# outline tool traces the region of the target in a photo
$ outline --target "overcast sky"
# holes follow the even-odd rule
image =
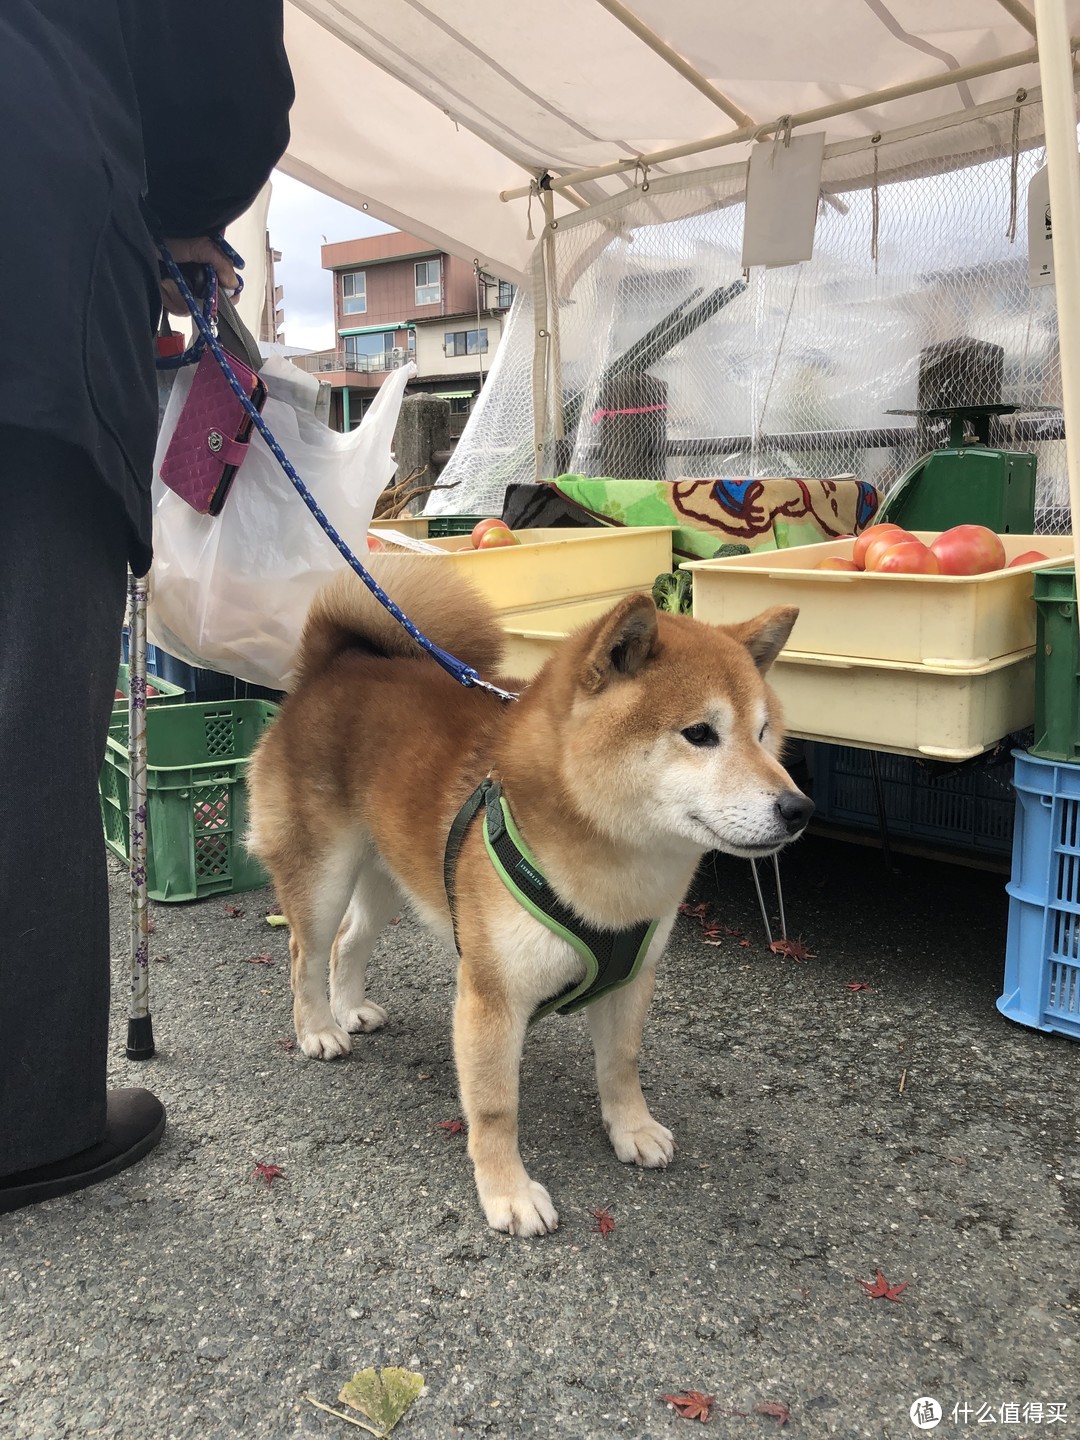
[[[281,252],[283,258],[276,268],[277,283],[284,287],[285,340],[288,345],[314,349],[329,349],[334,345],[333,300],[330,274],[320,267],[320,245],[385,232],[392,228],[353,208],[325,196],[298,181],[274,171],[268,225],[272,246]]]

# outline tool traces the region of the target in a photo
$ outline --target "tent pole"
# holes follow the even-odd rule
[[[533,413],[535,481],[543,479],[545,440],[547,431],[550,330],[549,323],[548,259],[546,212],[544,234],[540,245],[534,250],[532,262],[533,281],[534,344],[531,376]]]
[[[549,414],[551,418],[553,440],[563,439],[564,432],[559,286],[557,262],[556,234],[558,225],[554,210],[554,196],[549,188],[542,192],[545,220],[544,238],[547,278],[546,282],[549,316],[550,340],[548,358],[550,379],[547,388],[550,403]]]
[[[1072,51],[1064,0],[1035,0],[1050,198],[1064,422],[1076,573],[1080,579],[1080,533],[1075,522],[1080,512],[1080,162],[1077,155],[1076,106],[1073,84]]]

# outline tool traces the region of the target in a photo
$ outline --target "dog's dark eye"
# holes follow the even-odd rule
[[[767,721],[762,727],[759,736],[759,744],[763,741],[765,735],[768,727]]]
[[[686,728],[681,731],[682,736],[692,745],[696,747],[711,747],[719,744],[719,736],[713,727],[703,722]]]

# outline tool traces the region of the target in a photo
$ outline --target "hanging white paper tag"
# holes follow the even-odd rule
[[[1029,184],[1027,200],[1028,236],[1028,264],[1029,284],[1033,287],[1054,284],[1054,269],[1048,169],[1044,166],[1032,178]]]
[[[821,181],[825,136],[822,132],[794,137],[786,144],[781,141],[766,141],[754,147],[750,154],[745,212],[742,263],[744,269],[754,265],[787,265],[811,259]]]

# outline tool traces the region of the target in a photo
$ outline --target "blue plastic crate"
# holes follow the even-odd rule
[[[1080,765],[1047,761],[1022,752],[1015,752],[1015,785],[1017,801],[1012,876],[1007,888],[1010,898],[1004,986],[996,1005],[1003,1015],[1026,1026],[1080,1039]]]

